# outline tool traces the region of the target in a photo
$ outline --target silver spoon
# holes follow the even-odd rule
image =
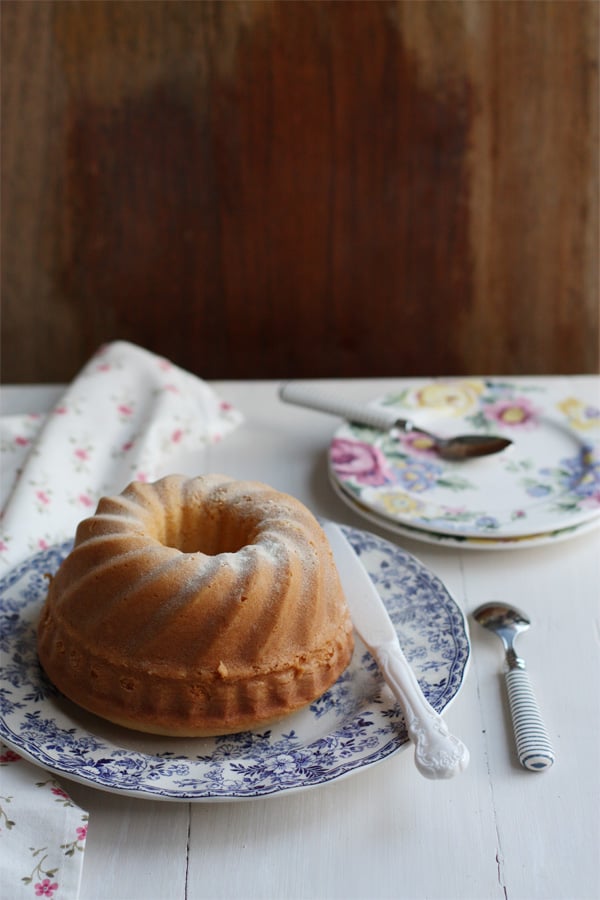
[[[553,765],[555,757],[551,742],[542,720],[537,701],[532,688],[524,660],[517,655],[514,645],[516,636],[530,627],[530,620],[524,613],[509,605],[497,603],[489,603],[481,606],[473,612],[473,616],[480,625],[499,636],[504,645],[506,665],[505,678],[519,761],[525,768],[535,771],[542,771]]]
[[[495,436],[472,434],[461,435],[449,438],[443,438],[429,432],[407,419],[397,418],[393,411],[380,410],[353,403],[331,395],[327,395],[300,383],[289,382],[280,387],[279,396],[283,401],[340,416],[350,422],[385,431],[397,430],[405,433],[417,432],[426,436],[431,442],[432,447],[442,459],[460,461],[499,452],[511,444],[511,440]]]

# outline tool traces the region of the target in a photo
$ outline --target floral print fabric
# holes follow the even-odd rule
[[[40,769],[33,766],[11,750],[0,744],[0,837],[1,845],[0,882],[4,896],[13,900],[42,897],[61,900],[78,897],[88,822],[87,813],[74,804],[66,792]]]
[[[93,512],[100,495],[121,491],[132,480],[154,480],[169,473],[173,454],[184,449],[195,451],[224,437],[242,421],[240,413],[222,400],[204,381],[139,347],[126,342],[114,342],[99,349],[47,416],[28,415],[3,417],[0,421],[1,504],[0,545],[0,577],[31,554],[71,537],[79,521]],[[0,743],[0,883],[5,896],[12,899],[44,897],[62,900],[78,897],[87,828],[87,814],[72,802],[66,792],[42,771]]]

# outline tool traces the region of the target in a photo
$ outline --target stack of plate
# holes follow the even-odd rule
[[[444,437],[464,433],[496,434],[510,438],[514,443],[501,453],[463,462],[446,462],[436,455],[427,439],[418,433],[383,432],[347,423],[336,431],[329,449],[329,472],[334,490],[355,512],[378,525],[412,539],[473,549],[503,549],[532,546],[574,537],[600,525],[600,415],[597,379],[577,379],[577,396],[567,379],[518,380],[473,379],[404,382],[402,391],[373,400],[373,406],[390,410]]]

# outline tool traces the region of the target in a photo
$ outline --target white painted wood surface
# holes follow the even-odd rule
[[[561,544],[500,552],[443,548],[396,537],[362,521],[334,496],[326,474],[326,449],[337,420],[326,415],[280,404],[275,382],[219,382],[214,387],[246,415],[246,424],[220,444],[181,460],[180,471],[190,474],[217,470],[237,477],[263,480],[302,499],[315,513],[378,533],[406,548],[438,575],[467,614],[482,602],[499,598],[523,607],[532,616],[533,626],[520,642],[557,756],[555,767],[544,773],[526,772],[517,763],[501,672],[502,652],[498,640],[472,624],[472,660],[464,687],[446,714],[450,727],[469,747],[472,759],[466,772],[449,782],[429,782],[415,771],[411,749],[329,786],[288,795],[245,802],[190,804],[129,799],[65,781],[73,798],[91,813],[80,900],[347,900],[497,900],[596,900],[600,895],[600,660],[600,530]],[[4,388],[3,413],[44,411],[60,393],[60,386]],[[399,385],[399,380],[380,379],[327,383],[352,398],[365,400]]]

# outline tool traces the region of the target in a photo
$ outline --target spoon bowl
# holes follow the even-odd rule
[[[506,663],[505,678],[519,761],[526,768],[533,771],[542,771],[552,766],[555,759],[554,751],[540,713],[538,703],[532,688],[524,660],[518,656],[515,647],[515,640],[518,635],[528,629],[531,623],[527,615],[518,609],[507,604],[495,602],[478,607],[473,613],[474,619],[483,627],[497,635],[503,643]]]
[[[514,644],[517,635],[529,629],[531,622],[527,615],[515,607],[496,603],[488,603],[475,610],[473,616],[480,625],[495,634],[502,640],[506,653],[516,656]]]
[[[431,446],[441,458],[451,461],[461,461],[497,453],[509,446],[513,442],[508,439],[497,436],[470,434],[465,434],[447,438],[443,438],[415,425],[407,420],[397,420],[394,426],[403,432],[416,432],[422,434],[431,441]]]

